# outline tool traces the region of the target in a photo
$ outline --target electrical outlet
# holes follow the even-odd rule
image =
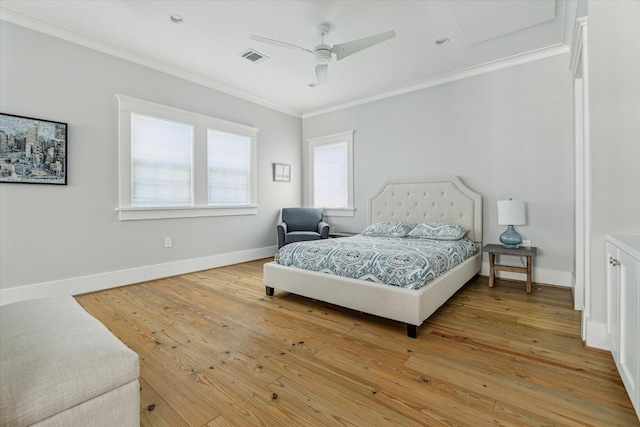
[[[170,237],[165,237],[164,240],[164,247],[167,248],[171,248],[172,246],[172,238]]]
[[[529,240],[523,240],[521,246],[527,247],[531,247],[531,241]]]

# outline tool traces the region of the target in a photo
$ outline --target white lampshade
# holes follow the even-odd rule
[[[526,224],[525,217],[525,203],[521,200],[503,200],[497,202],[498,212],[498,221],[499,225],[522,225]]]

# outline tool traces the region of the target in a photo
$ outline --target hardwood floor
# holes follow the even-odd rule
[[[544,287],[527,296],[521,283],[498,281],[493,289],[488,288],[486,276],[472,280],[419,328],[417,340],[406,337],[405,325],[278,291],[273,298],[265,296],[262,280],[262,265],[267,259],[78,296],[78,301],[141,357],[141,426],[453,426],[640,426],[609,352],[583,348],[580,336],[580,313],[573,310],[569,289]]]

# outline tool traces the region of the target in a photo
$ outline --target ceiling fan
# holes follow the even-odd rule
[[[332,54],[335,54],[338,61],[360,51],[397,36],[394,31],[390,31],[367,37],[349,42],[329,46],[324,44],[324,37],[330,33],[331,28],[329,24],[320,24],[315,31],[316,35],[321,36],[321,43],[311,50],[292,44],[251,34],[250,39],[279,46],[298,50],[310,53],[314,56],[314,61],[316,65],[315,70],[318,83],[321,85],[327,82],[328,65],[332,59]]]

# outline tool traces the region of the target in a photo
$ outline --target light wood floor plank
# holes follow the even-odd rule
[[[419,328],[418,339],[409,339],[403,324],[278,291],[274,297],[266,297],[262,281],[262,265],[269,260],[260,260],[79,296],[78,301],[141,357],[141,426],[204,426],[213,427],[246,426],[454,426],[640,426],[609,352],[584,348],[580,338],[580,313],[573,310],[570,292],[565,288],[542,287],[527,295],[521,283],[498,280],[494,288],[488,288],[485,276],[473,279]]]
[[[161,427],[186,427],[190,424],[180,416],[178,412],[173,408],[142,378],[140,378],[141,396],[140,395],[141,417],[141,425],[151,425]]]

